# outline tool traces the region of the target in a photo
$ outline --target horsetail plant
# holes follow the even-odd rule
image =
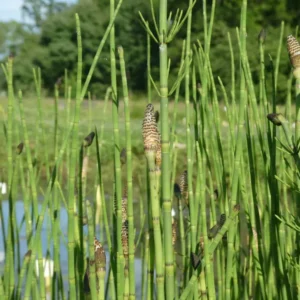
[[[89,147],[92,143],[95,136],[95,134],[96,133],[92,132],[84,138],[83,145],[85,147]]]
[[[246,28],[247,0],[242,0],[240,26],[234,43],[231,33],[227,34],[231,73],[229,87],[223,78],[215,76],[215,63],[210,57],[214,35],[213,28],[217,1],[202,1],[203,36],[194,43],[192,39],[193,7],[196,2],[189,0],[186,13],[180,10],[168,13],[168,0],[162,0],[157,4],[150,0],[152,23],[141,17],[147,33],[147,83],[148,95],[142,130],[147,167],[139,163],[137,168],[135,153],[141,154],[134,140],[135,129],[130,110],[134,104],[129,98],[124,52],[122,47],[116,48],[114,22],[122,3],[110,0],[110,22],[101,40],[90,69],[83,83],[81,34],[79,16],[75,15],[78,53],[76,86],[72,86],[70,74],[66,69],[63,80],[66,108],[61,119],[59,90],[61,78],[55,85],[53,107],[50,111],[55,132],[48,140],[42,96],[42,70],[34,69],[33,74],[38,118],[32,131],[22,95],[14,99],[13,58],[2,66],[8,89],[7,118],[4,123],[4,135],[7,149],[8,221],[6,225],[2,201],[0,205],[1,230],[5,254],[4,275],[0,279],[0,299],[45,299],[49,296],[54,299],[132,299],[141,298],[136,287],[142,284],[141,299],[189,299],[274,298],[290,299],[299,297],[299,227],[291,212],[300,210],[297,200],[299,188],[299,111],[300,45],[294,36],[287,36],[287,47],[293,69],[287,83],[287,105],[284,114],[276,104],[280,83],[278,75],[281,67],[281,42],[285,26],[283,22],[278,32],[278,47],[275,60],[265,58],[268,40],[263,29],[259,36],[258,62],[252,62],[246,46]],[[106,40],[110,34],[111,86],[106,91],[101,120],[93,120],[93,108],[98,106],[89,90],[89,85]],[[168,54],[168,47],[186,21],[186,32],[173,85],[168,88],[174,65]],[[159,50],[159,80],[154,80],[151,73],[156,60],[151,60],[151,41],[155,41]],[[43,274],[46,269],[43,256],[45,249],[47,261],[53,255],[54,269],[49,291]],[[295,133],[292,129],[292,75],[295,79],[296,104]],[[62,211],[65,207],[68,214],[67,241],[61,225]],[[23,222],[25,227],[27,253],[22,260],[21,235]],[[18,221],[17,201],[20,192],[24,203],[20,225]],[[112,130],[107,124],[108,100],[112,98]],[[68,270],[64,269],[61,256],[62,243],[67,250]],[[154,89],[160,98],[160,110],[154,111]],[[116,54],[119,58],[121,94],[118,88]],[[85,107],[81,104],[88,98],[88,117],[81,121]],[[254,73],[259,69],[259,90],[255,88]],[[181,91],[184,78],[184,104],[180,103]],[[42,245],[44,225],[47,232],[46,243]],[[76,102],[72,105],[71,94],[76,89]],[[112,173],[107,165],[112,159],[114,164]],[[45,179],[48,183],[45,191],[41,184]],[[170,104],[170,97],[174,97],[173,111]],[[64,280],[64,272],[68,272],[66,286]],[[112,136],[112,143],[107,143],[107,136]],[[106,186],[110,176],[114,183]],[[138,277],[137,266],[143,274]],[[37,260],[39,274],[34,267]],[[222,112],[223,98],[226,109]],[[110,254],[106,263],[106,250]],[[91,133],[84,137],[80,132]],[[168,116],[173,113],[171,123]]]
[[[126,166],[127,180],[126,184],[127,188],[127,205],[126,209],[127,213],[128,231],[128,253],[129,259],[128,263],[129,273],[129,299],[135,299],[135,283],[134,260],[134,223],[133,204],[132,171],[132,156],[131,135],[129,99],[128,86],[127,87],[126,69],[124,57],[124,52],[122,47],[118,47],[118,51],[120,59],[120,65],[121,71],[123,92],[124,98],[125,121],[126,139],[126,150],[125,154],[121,152],[121,160]],[[125,225],[123,219],[122,223],[123,221],[122,230]],[[123,246],[123,254],[124,252],[124,244]]]
[[[155,258],[156,272],[157,294],[158,299],[164,299],[164,273],[162,251],[163,251],[162,240],[162,235],[160,225],[160,206],[158,197],[156,174],[155,170],[156,170],[155,164],[156,154],[160,145],[160,136],[155,119],[154,108],[151,103],[147,105],[143,121],[143,133],[145,156],[146,154],[149,175],[151,211],[152,216],[155,251],[156,255]]]
[[[110,32],[110,55],[111,77],[112,99],[112,116],[114,132],[113,138],[114,144],[114,177],[115,189],[117,208],[116,213],[116,217],[114,221],[114,227],[116,231],[115,238],[115,245],[116,251],[115,255],[116,263],[115,267],[116,279],[116,286],[118,286],[117,293],[117,297],[121,299],[123,292],[122,267],[122,244],[121,240],[122,224],[121,207],[122,189],[121,176],[120,153],[120,148],[119,125],[118,121],[119,107],[119,101],[117,93],[116,62],[115,28],[113,23]],[[110,0],[110,19],[112,19],[115,12],[115,0]]]
[[[79,16],[76,14],[76,29],[77,33],[78,53],[77,71],[76,92],[76,102],[74,114],[74,118],[71,126],[73,129],[70,158],[69,175],[69,183],[68,214],[68,270],[68,274],[70,289],[70,297],[75,299],[76,295],[76,290],[75,267],[75,245],[79,242],[75,240],[74,228],[75,228],[74,216],[75,212],[75,187],[76,178],[75,177],[75,172],[77,157],[77,153],[78,143],[77,139],[78,133],[78,126],[80,115],[81,88],[82,82],[82,44],[80,24]]]

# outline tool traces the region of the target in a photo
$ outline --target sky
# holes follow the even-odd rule
[[[17,21],[21,21],[21,9],[23,2],[23,0],[0,0],[1,4],[0,5],[0,22],[13,21],[11,20]],[[61,0],[61,1],[69,3],[73,3],[76,1],[74,0]]]

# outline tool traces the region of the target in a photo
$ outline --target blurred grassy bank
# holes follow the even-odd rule
[[[91,100],[90,109],[88,100],[84,100],[82,104],[81,117],[79,125],[79,136],[83,139],[96,127],[99,134],[103,123],[103,138],[100,142],[104,185],[106,194],[111,196],[113,188],[113,174],[111,171],[113,168],[113,139],[112,106],[109,101],[105,112],[105,104],[104,100]],[[46,147],[49,154],[50,162],[54,162],[55,110],[55,103],[53,98],[46,98],[42,100],[43,118],[44,116],[43,124],[46,135],[46,143],[43,143],[39,124],[37,124],[38,116],[38,112],[36,99],[27,97],[24,101],[24,107],[29,136],[31,144],[30,149],[34,155],[35,161],[38,167],[41,183],[44,187],[46,183],[45,161],[44,156]],[[133,176],[135,195],[137,196],[145,192],[145,187],[140,184],[144,182],[146,161],[144,155],[142,135],[142,121],[147,98],[134,96],[130,104],[132,144],[133,162]],[[186,151],[185,142],[186,138],[185,123],[185,104],[179,101],[177,110],[176,133],[177,142],[175,146],[177,149],[177,159],[176,174],[181,174],[186,168]],[[58,142],[62,143],[64,133],[66,129],[67,113],[67,101],[63,99],[59,99],[58,104]],[[90,151],[88,169],[88,175],[87,195],[94,196],[89,194],[94,188],[94,183],[91,178],[96,178],[97,167],[96,162],[96,147],[89,147]],[[227,113],[230,108],[225,107],[223,103],[219,103],[220,114],[222,127],[222,140],[227,150],[229,129],[227,119]],[[0,181],[6,182],[8,176],[5,172],[6,165],[5,144],[0,149]],[[120,116],[119,120],[120,128],[120,141],[121,147],[125,147],[125,134],[123,101],[120,101]],[[7,116],[5,114],[7,103],[7,99],[3,97],[0,100],[0,121],[5,121]],[[0,132],[0,139],[5,142],[5,126]],[[169,115],[172,116],[174,111],[174,104],[171,100]],[[277,107],[277,112],[285,112],[285,107],[282,105]],[[38,153],[35,152],[35,142],[40,143]],[[67,179],[66,171],[63,174],[62,182],[66,183]],[[15,148],[23,140],[14,141]],[[71,101],[70,109],[71,113],[75,101]],[[159,110],[159,103],[154,103],[155,108]],[[92,116],[89,122],[89,112]],[[26,160],[26,155],[21,158]],[[244,146],[246,151],[246,141]],[[258,156],[256,160],[261,160]],[[193,115],[191,121],[193,124]],[[66,161],[64,169],[66,170]]]

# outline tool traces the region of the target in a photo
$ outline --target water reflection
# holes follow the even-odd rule
[[[61,268],[63,275],[65,288],[67,288],[68,261],[67,250],[67,237],[68,217],[66,209],[62,207],[60,211],[60,228],[61,232],[60,241],[60,258]],[[20,229],[19,230],[20,240],[19,238],[20,246],[20,253],[22,259],[27,251],[26,233],[26,229],[24,219],[24,205],[23,201],[16,201],[15,206],[17,225]],[[53,245],[51,235],[51,230],[50,213],[51,212],[47,211],[42,228],[41,236],[43,256],[46,257],[47,250],[53,258]],[[141,269],[141,259],[136,257],[135,262],[136,290],[136,295],[138,299],[141,298],[141,280],[142,276]],[[2,233],[3,228],[1,226],[2,221],[0,224],[0,273],[2,274],[3,272],[5,256],[4,249],[4,243]],[[8,224],[9,208],[8,201],[5,201],[0,202],[0,204],[2,207],[3,221],[6,234]],[[109,254],[106,249],[107,267],[109,264]],[[84,232],[87,236],[87,226],[84,226]],[[96,235],[99,237],[99,233],[97,231]],[[41,210],[41,205],[39,205],[39,210]]]

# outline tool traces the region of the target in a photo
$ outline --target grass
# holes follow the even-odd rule
[[[104,105],[104,100],[96,99],[92,101],[91,108],[92,114],[89,120],[89,109],[87,100],[84,101],[81,110],[82,115],[79,125],[79,139],[83,139],[89,132],[89,122],[94,127],[100,128],[104,120],[104,135],[100,145],[102,152],[102,158],[105,163],[102,168],[104,174],[108,174],[113,165],[112,153],[113,149],[113,142],[112,138],[113,126],[111,119],[111,105],[108,105],[105,116],[103,115]],[[134,174],[142,174],[145,167],[143,144],[141,137],[142,133],[142,123],[145,105],[147,101],[146,97],[132,95],[130,107],[132,142],[132,150],[134,157],[133,164]],[[46,98],[42,100],[44,119],[43,123],[49,144],[45,145],[41,143],[39,147],[40,150],[36,158],[41,172],[41,178],[44,187],[46,183],[46,179],[45,162],[43,156],[46,146],[48,149],[50,158],[53,160],[55,155],[54,151],[54,147],[51,147],[51,140],[54,140],[54,123],[55,117],[54,102],[54,98]],[[179,102],[178,107],[176,131],[176,135],[178,144],[178,154],[177,173],[183,171],[186,167],[184,155],[185,155],[185,113],[184,109],[185,105],[183,102]],[[34,153],[36,137],[36,134],[40,135],[40,128],[36,128],[36,121],[38,118],[38,112],[36,109],[36,100],[32,98],[24,98],[24,113],[26,117],[30,143],[30,148]],[[222,139],[226,149],[228,145],[229,126],[226,112],[231,108],[224,109],[225,105],[222,102],[218,104],[221,113],[222,135]],[[58,136],[62,137],[66,127],[65,121],[67,101],[60,98],[58,105]],[[92,148],[90,154],[89,177],[93,178],[97,172],[96,168],[91,167],[96,163],[96,150]],[[6,159],[0,160],[0,178],[2,182],[7,182],[7,173],[4,171],[6,167]],[[0,108],[1,114],[0,122],[7,120],[4,110],[7,104],[7,97],[0,98],[1,106]],[[125,147],[125,128],[121,126],[120,130],[121,144],[122,148]],[[113,178],[108,176],[104,176],[105,186],[112,186]],[[119,120],[120,124],[124,123],[123,105],[121,102]],[[285,105],[278,105],[275,111],[285,113]],[[4,158],[6,154],[5,148],[0,148],[0,157]],[[170,101],[170,115],[173,115],[174,102]],[[135,186],[135,190],[139,195],[139,191],[144,192],[143,187]],[[1,141],[5,139],[5,132],[1,129],[0,136]],[[15,148],[22,141],[14,141]],[[154,105],[157,110],[160,107],[157,101]],[[64,173],[64,183],[67,179],[67,173]],[[292,112],[296,108],[292,105]],[[244,151],[247,145],[244,143]]]
[[[81,117],[79,125],[79,139],[84,139],[90,131],[89,125],[91,122],[93,129],[96,125],[99,131],[104,121],[104,135],[100,145],[102,153],[102,159],[105,163],[102,168],[104,174],[109,174],[113,166],[113,139],[112,141],[113,125],[111,119],[111,105],[109,104],[105,115],[103,114],[104,106],[104,100],[93,100],[91,106],[91,118],[89,118],[89,112],[88,101],[84,100],[81,110]],[[134,174],[142,174],[145,167],[143,144],[141,137],[142,135],[142,122],[145,104],[148,100],[144,97],[139,97],[131,102],[130,108],[131,122],[132,146],[132,151],[135,158],[133,161]],[[46,179],[45,162],[43,156],[46,146],[52,161],[55,155],[54,151],[54,147],[51,147],[51,141],[54,141],[55,134],[54,129],[55,112],[54,107],[54,98],[46,98],[42,100],[42,105],[44,117],[43,123],[49,144],[44,145],[43,143],[39,144],[39,151],[36,158],[41,169],[41,177],[44,187]],[[36,109],[36,100],[32,98],[26,98],[24,101],[24,112],[27,124],[30,143],[30,148],[34,153],[36,138],[36,134],[40,135],[40,128],[36,128],[36,121],[38,118],[38,112]],[[65,122],[67,101],[60,99],[58,105],[58,136],[62,137],[64,132],[67,128]],[[180,103],[178,117],[178,142],[184,147],[184,115],[183,104]],[[93,166],[96,162],[96,149],[91,148],[90,155],[91,162],[89,166],[89,178],[94,178],[97,171]],[[6,160],[0,160],[1,180],[5,182],[8,180],[4,171],[6,167]],[[125,127],[120,127],[120,138],[121,148],[125,147]],[[104,186],[112,186],[113,176],[104,176]],[[120,109],[119,124],[124,123],[123,104],[121,104]],[[0,98],[3,111],[7,104],[7,98]],[[4,131],[0,130],[0,138],[5,140]],[[5,121],[7,117],[2,112],[1,117],[1,122]],[[2,152],[0,153],[1,157],[5,157],[5,149],[1,147]],[[63,180],[66,184],[67,178],[67,174],[65,171]],[[135,185],[135,190],[138,191],[143,188]],[[154,107],[159,108],[159,103],[156,103]],[[15,141],[15,146],[19,145],[19,141]],[[112,192],[106,191],[111,196]],[[93,185],[95,182],[88,182]]]

